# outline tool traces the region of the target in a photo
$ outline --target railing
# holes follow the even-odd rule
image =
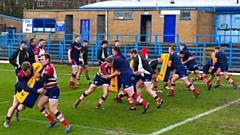
[[[81,35],[82,41],[86,38],[89,42],[89,57],[90,65],[95,65],[97,61],[98,51],[96,51],[100,48],[102,39],[107,39],[109,43],[108,49],[108,53],[111,54],[111,47],[116,39],[119,39],[121,42],[121,50],[126,56],[130,49],[135,48],[139,50],[147,46],[148,48],[149,59],[157,58],[160,54],[164,53],[168,53],[168,47],[174,45],[179,52],[179,45],[183,43],[189,45],[188,49],[189,48],[194,55],[199,64],[200,68],[204,64],[210,55],[208,55],[212,52],[215,45],[222,47],[224,51],[228,58],[230,67],[240,67],[240,61],[238,61],[240,49],[233,47],[240,45],[240,42],[232,43],[221,42],[222,40],[211,42],[200,42],[202,37],[216,37],[220,40],[223,35],[196,35],[196,42],[179,42],[179,35],[174,35],[152,34],[117,34],[93,34],[89,35]],[[24,40],[29,41],[30,38],[40,39],[42,38],[46,40],[45,48],[47,52],[51,54],[53,59],[54,60],[59,63],[67,63],[67,51],[69,47],[70,43],[72,43],[75,35],[65,34],[29,34],[11,33],[13,34],[0,35],[0,59],[7,59],[11,56],[15,49],[19,47],[21,41]],[[175,36],[175,43],[164,43],[163,41],[165,36]],[[140,37],[145,37],[146,41],[140,41],[143,39]],[[213,49],[207,49],[211,47]]]

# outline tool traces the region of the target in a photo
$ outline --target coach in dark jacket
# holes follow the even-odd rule
[[[98,48],[98,53],[99,67],[104,61],[105,63],[105,59],[108,57],[107,48],[106,48],[108,44],[108,42],[109,41],[103,40],[101,44],[102,44],[101,48],[99,50]]]
[[[21,69],[20,65],[24,62],[27,61],[31,63],[31,65],[34,61],[34,56],[32,52],[27,49],[26,50],[26,46],[27,42],[25,41],[21,41],[21,43],[20,48],[15,51],[11,56],[9,60],[9,62],[15,67],[16,73],[16,77],[18,73]]]

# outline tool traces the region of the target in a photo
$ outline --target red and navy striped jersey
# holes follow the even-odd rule
[[[103,63],[102,63],[100,67],[98,73],[97,71],[97,75],[103,78],[106,76],[104,75],[109,75],[110,74],[110,70],[111,68],[107,66],[107,63],[105,62]]]
[[[56,71],[54,67],[51,63],[49,63],[45,66],[44,66],[42,74],[43,77],[43,74],[48,74],[46,75],[50,76],[47,81],[46,81],[44,85],[46,87],[44,88],[50,89],[48,88],[52,88],[56,86],[57,86],[57,76]]]

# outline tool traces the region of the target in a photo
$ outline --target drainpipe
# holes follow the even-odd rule
[[[105,31],[106,37],[105,35],[105,40],[108,40],[108,11],[106,9],[105,14]]]

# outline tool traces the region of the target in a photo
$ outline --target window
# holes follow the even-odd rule
[[[64,7],[68,7],[68,3],[64,3]]]
[[[16,4],[20,4],[20,0],[16,0],[15,3]]]
[[[114,12],[114,20],[133,20],[133,12]]]
[[[73,7],[76,8],[77,7],[77,3],[73,3]]]
[[[48,0],[48,5],[52,7],[53,5],[53,1],[52,0]]]
[[[180,20],[191,20],[191,11],[181,11],[180,14]]]
[[[45,7],[44,2],[37,2],[37,7],[44,7],[44,5]]]
[[[49,6],[53,6],[53,2],[52,1],[48,3]]]

